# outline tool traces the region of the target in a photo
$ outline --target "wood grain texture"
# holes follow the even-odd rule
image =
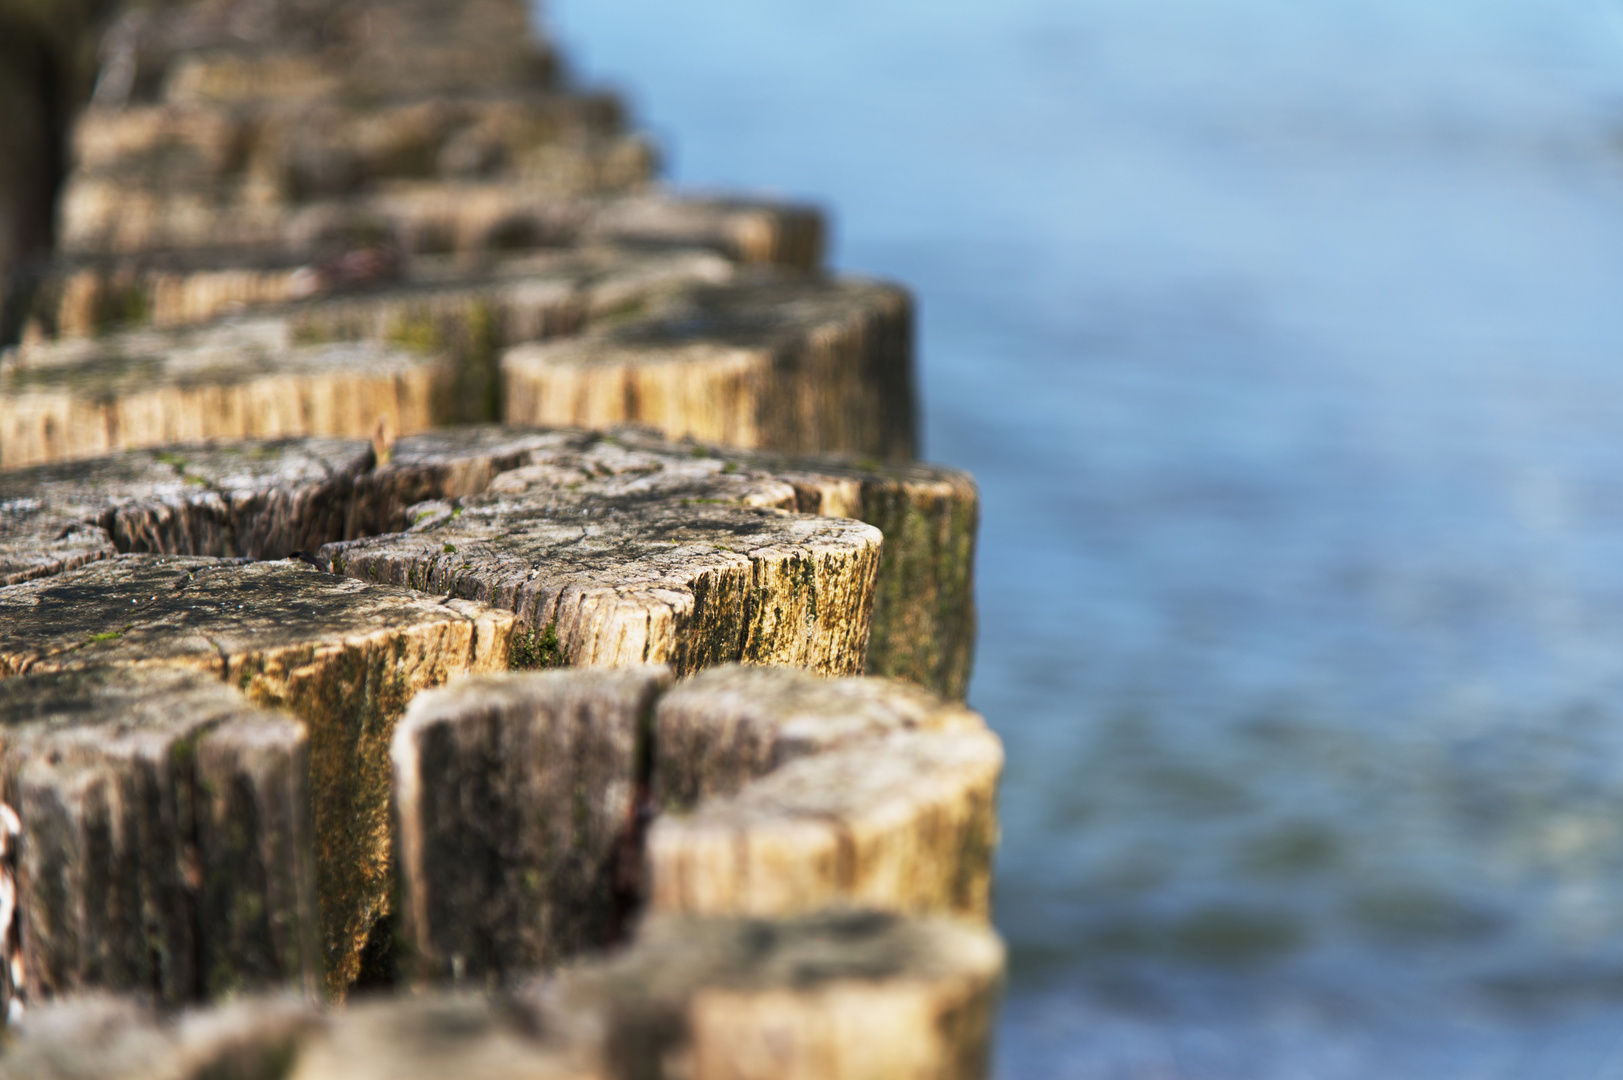
[[[173,1005],[203,993],[292,983],[313,991],[320,979],[315,884],[310,844],[308,768],[305,727],[290,717],[259,709],[212,677],[180,669],[93,667],[10,679],[0,694],[0,794],[18,813],[18,912],[27,997],[33,1002],[89,989],[152,990]]]
[[[1002,763],[1001,745],[972,711],[905,684],[873,679],[816,680],[797,670],[722,668],[689,679],[661,700],[654,719],[652,795],[664,814],[653,822],[647,839],[645,897],[651,909],[703,914],[787,915],[841,905],[985,918],[990,912],[991,859],[997,837],[995,794]]]
[[[361,951],[374,924],[387,912],[391,876],[388,749],[395,725],[416,693],[462,674],[506,669],[513,616],[469,601],[428,597],[407,590],[367,586],[290,562],[237,563],[197,558],[122,556],[50,578],[0,589],[0,676],[114,665],[173,665],[206,672],[239,689],[256,703],[289,711],[307,723],[325,966],[329,990],[340,993],[359,975]]]
[[[471,980],[475,985],[553,966],[560,961],[610,945],[618,915],[617,878],[635,840],[639,759],[654,698],[671,680],[665,668],[633,668],[610,672],[558,672],[471,678],[418,697],[394,736],[394,800],[406,950],[417,980]]]
[[[696,288],[568,340],[515,347],[502,358],[506,421],[592,427],[629,423],[648,425],[668,436],[742,447],[804,452],[845,451],[898,460],[910,460],[915,450],[911,364],[912,304],[902,289],[870,282],[764,274],[734,284]]]
[[[446,358],[367,342],[299,346],[290,341],[284,324],[271,322],[225,324],[196,331],[150,331],[21,347],[0,360],[0,468],[93,456],[113,450],[223,439],[304,435],[369,436],[383,420],[397,433],[420,430],[446,418],[446,391],[454,374]]]
[[[903,732],[977,730],[984,726],[977,713],[916,687],[878,679],[823,679],[789,668],[766,668],[731,665],[702,672],[680,683],[661,699],[654,716],[651,797],[660,808],[684,813],[713,798],[728,796],[793,761]]]
[[[133,451],[86,460],[0,471],[0,586],[42,577],[118,553],[153,553],[278,559],[299,551],[312,550],[333,536],[342,536],[356,480],[370,471],[374,460],[370,444],[356,440],[310,438]]]
[[[881,535],[861,523],[789,514],[769,504],[793,493],[765,478],[726,474],[718,462],[705,469],[686,469],[692,458],[639,456],[635,468],[595,476],[571,467],[565,454],[498,475],[484,494],[419,505],[406,532],[326,546],[319,555],[348,576],[474,599],[513,611],[531,636],[550,633],[563,661],[573,665],[670,663],[679,674],[731,660],[794,664],[829,673],[859,672],[864,661]],[[613,447],[588,448],[590,460],[608,465]]]

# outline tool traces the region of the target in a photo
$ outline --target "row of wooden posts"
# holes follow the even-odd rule
[[[98,74],[70,128],[49,258],[13,262],[0,329],[16,342],[0,359],[0,1012],[0,1077],[191,1077],[962,1078],[984,1076],[1004,956],[989,922],[1001,744],[962,700],[971,674],[977,490],[965,473],[916,462],[911,305],[901,288],[824,271],[822,217],[802,205],[673,194],[654,184],[655,154],[610,95],[574,90],[519,0],[146,0],[112,11],[45,4]],[[18,144],[16,109],[0,115],[0,144]]]

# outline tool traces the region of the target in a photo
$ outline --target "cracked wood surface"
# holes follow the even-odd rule
[[[564,498],[547,512],[569,515],[569,498],[600,497],[613,501],[660,491],[677,509],[737,504],[864,520],[884,533],[865,671],[915,682],[961,698],[968,682],[974,630],[973,550],[977,495],[967,475],[942,467],[744,453],[671,443],[633,429],[602,436],[577,431],[473,426],[430,431],[398,440],[387,463],[378,466],[368,444],[342,439],[312,439],[139,451],[77,463],[0,472],[0,584],[47,575],[124,550],[275,559],[331,541],[405,531],[413,524],[406,512],[417,504],[489,493],[535,499]]]
[[[92,988],[152,989],[173,1005],[199,996],[291,983],[312,989],[320,982],[319,937],[309,816],[308,755],[304,726],[287,716],[257,708],[214,678],[184,669],[93,667],[9,679],[0,695],[0,797],[18,813],[18,898],[25,993],[32,1002]]]
[[[613,477],[513,494],[500,490],[419,507],[413,525],[405,532],[325,546],[318,554],[338,572],[360,580],[389,583],[488,603],[515,612],[535,648],[549,635],[561,661],[575,666],[670,662],[679,674],[731,660],[793,664],[832,674],[860,672],[865,659],[881,536],[874,528],[852,521],[802,516],[748,504],[750,481],[700,482],[662,471],[652,477]]]
[[[610,944],[625,928],[625,876],[634,857],[646,723],[656,695],[670,683],[669,669],[655,667],[606,672],[554,672],[469,678],[417,698],[397,731],[392,748],[397,845],[403,907],[401,932],[413,979],[485,982],[554,966],[560,961]]]
[[[642,423],[675,437],[790,451],[845,451],[893,460],[911,459],[914,441],[910,300],[894,286],[762,270],[745,273],[703,252],[642,253],[596,249],[507,261],[480,272],[417,265],[399,281],[367,282],[361,291],[294,302],[295,291],[322,289],[321,268],[285,269],[278,286],[267,274],[205,272],[195,277],[81,269],[50,282],[37,299],[32,341],[6,355],[0,373],[0,466],[8,467],[126,447],[224,437],[368,433],[381,416],[402,434],[437,423],[495,419],[499,406],[508,422],[585,426]],[[45,334],[85,335],[122,322],[174,322],[244,304],[243,297],[262,299],[257,317],[203,328],[133,329],[102,337],[50,339]],[[339,340],[368,342],[370,352],[327,344]]]
[[[0,677],[111,665],[180,666],[206,672],[241,690],[256,704],[288,710],[309,725],[311,787],[328,988],[339,993],[360,975],[361,954],[374,924],[388,911],[390,874],[388,745],[396,723],[416,693],[462,674],[506,669],[513,616],[468,601],[429,597],[406,590],[372,587],[289,562],[243,564],[191,557],[121,556],[49,578],[0,589]]]
[[[304,438],[293,440],[184,447],[171,450],[137,450],[80,462],[51,464],[0,473],[0,586],[49,575],[121,552],[156,553],[275,559],[315,547],[343,531],[355,481],[373,467],[372,447],[353,439]]]
[[[988,919],[1001,744],[974,712],[918,688],[879,679],[827,679],[787,668],[727,665],[670,685],[664,669],[495,676],[465,681],[420,699],[396,734],[393,752],[402,890],[408,899],[407,945],[417,981],[490,979],[609,943],[616,883],[652,912],[783,917],[843,908]]]

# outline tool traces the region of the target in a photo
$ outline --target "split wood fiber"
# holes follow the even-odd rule
[[[783,917],[846,907],[987,919],[992,851],[996,840],[995,789],[1002,762],[1001,745],[975,713],[913,686],[870,678],[823,679],[796,669],[727,665],[671,685],[665,668],[496,676],[467,680],[419,698],[396,734],[393,749],[396,821],[409,950],[417,980],[499,980],[611,942],[617,886],[654,912]]]
[[[605,436],[566,430],[472,426],[421,433],[383,447],[388,461],[379,465],[376,447],[350,439],[301,439],[178,447],[0,472],[0,585],[48,575],[123,551],[274,559],[347,539],[415,532],[366,549],[410,556],[408,565],[359,563],[377,569],[379,579],[451,591],[453,579],[481,600],[486,583],[522,574],[510,593],[488,589],[498,605],[519,608],[519,600],[544,588],[517,544],[481,555],[479,577],[450,534],[432,550],[431,534],[469,522],[537,511],[554,523],[580,522],[584,499],[636,535],[627,515],[640,504],[683,519],[774,510],[863,520],[884,532],[865,671],[909,680],[960,698],[968,683],[974,630],[973,563],[977,492],[965,473],[939,467],[832,457],[743,453],[665,441],[644,431],[624,430]],[[612,646],[571,644],[569,623],[553,626],[553,635],[575,663],[614,652]],[[863,669],[853,640],[827,669],[848,674]],[[723,639],[718,660],[746,658]],[[728,548],[745,548],[727,532],[713,537]],[[549,622],[530,623],[528,632],[545,636]],[[798,647],[831,656],[829,643]],[[650,651],[633,662],[671,659]],[[717,551],[729,565],[740,557]]]
[[[485,982],[553,966],[560,961],[605,946],[623,929],[615,925],[627,859],[634,858],[641,799],[638,766],[655,697],[670,681],[665,668],[630,668],[612,672],[555,672],[467,679],[417,698],[395,735],[392,754],[405,949],[417,979]]]
[[[132,7],[98,40],[94,2],[53,28],[86,74],[100,57],[94,100],[73,128],[54,260],[9,277],[1,302],[0,399],[0,902],[0,997],[28,1005],[0,1052],[0,1077],[495,1077],[953,1079],[983,1076],[1003,953],[985,921],[1001,747],[961,699],[970,674],[976,490],[964,474],[909,463],[916,447],[909,297],[894,286],[821,274],[822,215],[794,203],[677,197],[653,187],[656,155],[613,96],[574,89],[517,0],[161,0]],[[375,984],[398,964],[423,992],[319,1013],[309,992]],[[496,419],[642,425],[701,444],[650,434],[439,425]],[[17,146],[19,102],[0,104],[0,146]],[[0,204],[18,205],[17,161],[0,161]],[[848,677],[866,669],[928,686]],[[0,262],[20,240],[0,222]],[[55,191],[60,170],[20,197]]]
[[[313,994],[320,981],[319,938],[308,785],[309,753],[304,724],[254,706],[213,677],[176,668],[95,666],[19,677],[0,684],[0,795],[20,822],[16,859],[21,983],[2,988],[33,1003],[90,989],[152,990],[169,1004],[290,983]]]
[[[367,586],[290,562],[241,563],[193,557],[127,555],[93,563],[66,573],[0,589],[0,677],[117,666],[175,666],[203,672],[243,692],[250,702],[289,711],[308,725],[311,791],[327,985],[339,994],[359,976],[362,952],[375,923],[388,912],[391,874],[388,747],[397,721],[417,692],[463,674],[506,669],[513,616],[464,600],[428,597],[408,590]]]

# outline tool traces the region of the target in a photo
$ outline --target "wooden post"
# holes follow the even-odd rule
[[[216,679],[176,668],[93,667],[28,676],[6,682],[0,698],[0,798],[15,810],[21,831],[16,840],[21,985],[10,985],[14,972],[0,973],[9,990],[32,1001],[90,989],[155,989],[170,1004],[186,1003],[201,994],[292,984],[313,992],[321,979],[309,820],[308,755],[303,724],[252,706]]]

